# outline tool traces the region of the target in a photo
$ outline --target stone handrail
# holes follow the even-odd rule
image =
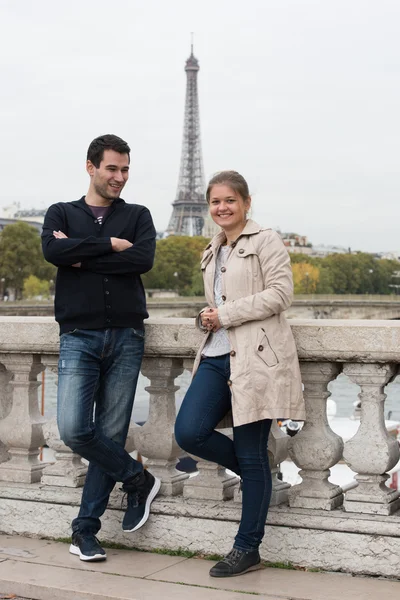
[[[307,419],[302,431],[290,439],[277,427],[273,428],[269,444],[270,458],[274,476],[273,504],[289,502],[289,507],[331,511],[342,506],[349,512],[390,515],[400,508],[399,492],[386,486],[387,472],[394,467],[400,457],[398,441],[388,435],[384,419],[384,386],[396,376],[400,362],[400,322],[384,321],[301,321],[291,320],[291,324],[300,359],[306,405]],[[67,486],[83,485],[85,467],[79,457],[70,452],[58,438],[54,424],[45,424],[38,410],[38,374],[47,367],[56,370],[59,346],[58,327],[51,317],[0,317],[0,467],[0,481]],[[149,319],[146,325],[146,345],[142,373],[151,380],[148,390],[150,397],[149,418],[143,427],[133,427],[130,433],[129,450],[135,449],[148,459],[149,467],[162,478],[162,493],[167,496],[182,496],[186,498],[239,499],[235,489],[237,481],[217,465],[199,462],[199,477],[190,478],[174,469],[180,452],[174,438],[176,378],[186,369],[190,369],[203,334],[195,328],[193,319]],[[345,442],[331,430],[327,416],[328,386],[342,371],[361,388],[361,425],[353,438]],[[345,492],[338,486],[329,482],[330,469],[343,458],[356,474],[357,486]],[[291,487],[276,477],[276,465],[287,457],[288,453],[300,470],[302,482]],[[38,460],[39,450],[45,440],[55,452],[56,462],[49,466]]]

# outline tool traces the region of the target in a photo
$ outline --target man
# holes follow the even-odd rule
[[[90,177],[88,194],[77,201],[54,204],[48,209],[43,226],[42,245],[45,259],[58,267],[55,301],[55,316],[60,326],[60,350],[58,396],[58,423],[61,439],[74,451],[89,461],[79,514],[72,522],[72,543],[69,551],[86,561],[105,560],[106,554],[95,536],[101,527],[100,518],[106,509],[110,493],[117,481],[122,482],[122,489],[127,495],[127,506],[122,525],[124,531],[135,531],[147,521],[151,503],[160,489],[160,482],[124,450],[144,348],[144,319],[148,317],[144,291],[140,276],[152,268],[155,249],[155,230],[148,208],[126,202],[119,197],[129,177],[130,149],[127,143],[115,135],[104,135],[93,140],[88,149],[86,169]]]

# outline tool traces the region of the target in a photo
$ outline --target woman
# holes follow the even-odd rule
[[[176,421],[175,432],[177,443],[185,450],[205,460],[215,462],[236,473],[242,479],[242,518],[231,552],[211,569],[210,576],[225,577],[241,574],[259,567],[260,557],[258,549],[263,537],[271,493],[271,479],[267,446],[272,419],[283,418],[303,420],[305,416],[298,359],[292,334],[283,312],[291,304],[293,287],[289,255],[279,235],[273,230],[263,228],[247,217],[251,202],[247,183],[238,172],[224,171],[213,177],[209,183],[206,196],[212,218],[222,229],[206,248],[201,263],[208,307],[199,314],[199,324],[208,334],[200,348],[194,366],[194,377],[185,397]],[[214,429],[231,409],[233,418],[233,441]]]

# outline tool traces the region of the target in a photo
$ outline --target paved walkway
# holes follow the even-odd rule
[[[100,563],[85,563],[69,553],[67,544],[13,536],[0,536],[0,598],[12,595],[37,600],[248,600],[252,597],[262,600],[380,600],[400,597],[400,581],[371,578],[354,577],[345,574],[327,573],[312,573],[303,571],[267,568],[238,577],[220,580],[209,577],[208,572],[212,563],[207,560],[186,558],[126,550],[107,550],[108,561]]]

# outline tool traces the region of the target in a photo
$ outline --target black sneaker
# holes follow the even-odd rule
[[[256,570],[261,567],[260,556],[258,550],[250,551],[244,551],[233,548],[224,559],[211,568],[210,573],[211,577],[230,577],[240,575],[250,571]]]
[[[72,534],[72,544],[70,545],[69,552],[80,557],[81,560],[86,561],[102,561],[106,559],[106,552],[100,545],[98,540],[94,534],[76,532]]]
[[[149,471],[145,470],[122,486],[122,490],[126,493],[127,499],[127,506],[122,525],[123,532],[131,532],[135,531],[144,525],[148,519],[150,510],[150,505],[159,491],[161,485],[161,481],[153,476]]]

